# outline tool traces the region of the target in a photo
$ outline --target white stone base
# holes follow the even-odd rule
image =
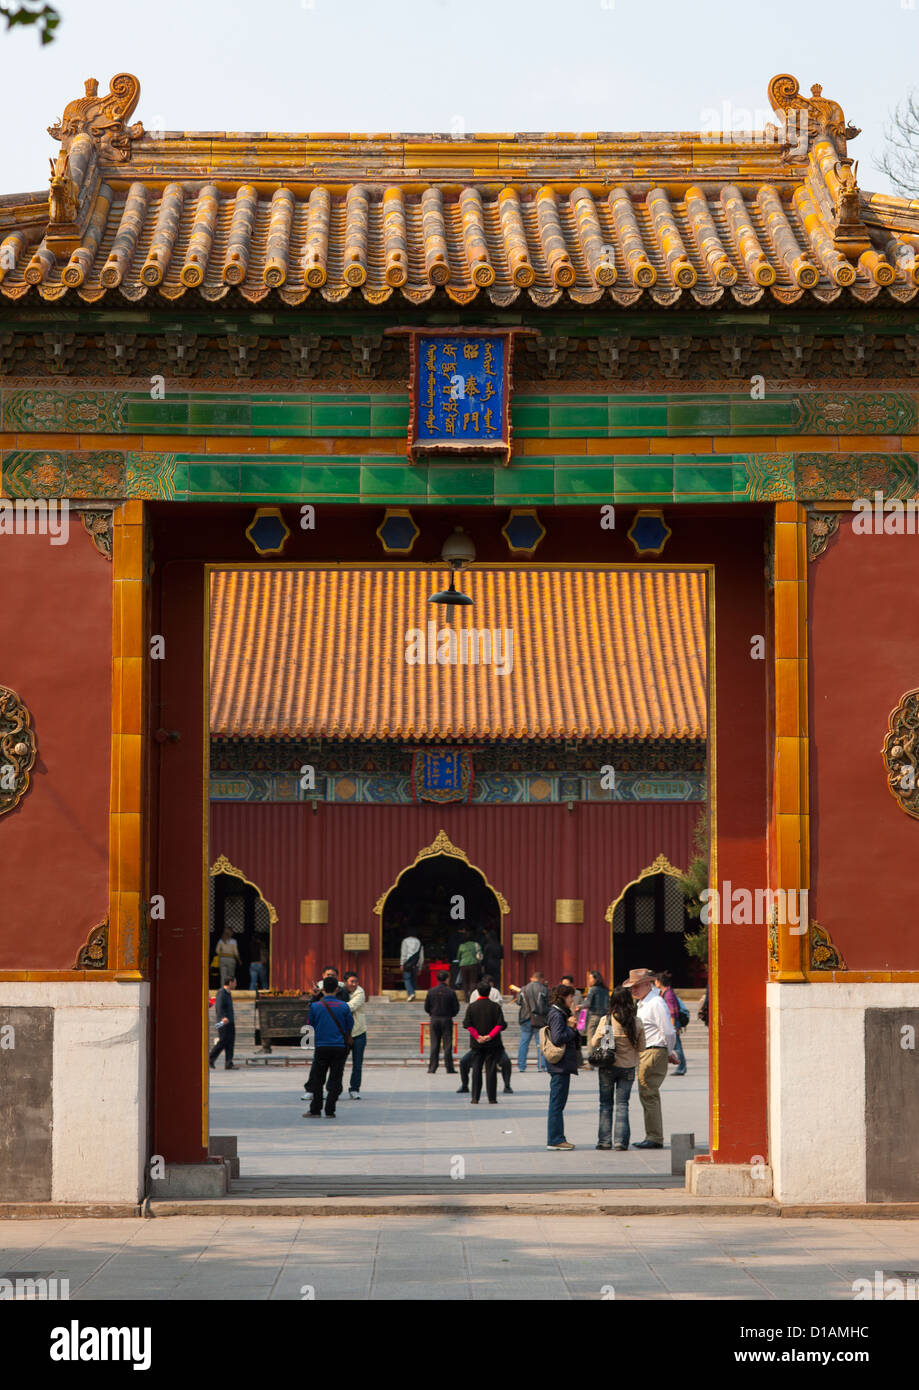
[[[228,1190],[229,1161],[225,1159],[217,1162],[197,1164],[165,1164],[165,1175],[160,1178],[151,1178],[149,1182],[149,1195],[153,1198],[215,1198],[225,1196]]]
[[[91,982],[0,982],[0,1005],[11,1007],[41,1007],[54,1009],[52,1092],[53,1115],[51,1200],[58,1202],[138,1202],[143,1196],[147,1141],[147,1083],[149,1032],[149,985],[145,983]]]
[[[768,984],[767,989],[769,1080],[769,1155],[774,1176],[775,1195],[781,1202],[860,1203],[866,1202],[865,1039],[865,1011],[869,1008],[919,1008],[919,983],[821,983],[810,984]]]
[[[766,1164],[751,1165],[700,1163],[689,1160],[686,1164],[686,1190],[691,1195],[702,1197],[759,1197],[768,1198],[773,1195],[773,1178],[771,1168]]]

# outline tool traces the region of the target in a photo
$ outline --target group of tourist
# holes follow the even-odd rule
[[[623,1151],[630,1147],[629,1099],[637,1075],[646,1136],[632,1147],[659,1150],[664,1143],[660,1090],[670,1062],[676,1064],[676,1076],[687,1072],[679,1031],[690,1021],[667,973],[656,974],[645,968],[633,970],[620,988],[608,990],[599,972],[590,972],[586,1000],[568,975],[550,991],[541,972],[534,972],[526,987],[513,989],[520,1017],[519,1072],[526,1071],[530,1044],[537,1035],[537,1068],[550,1074],[547,1148],[560,1151],[574,1149],[564,1134],[564,1114],[571,1078],[584,1066],[595,1065],[599,1079],[599,1126],[596,1148]],[[484,975],[471,987],[462,1026],[470,1038],[469,1050],[460,1058],[461,1093],[470,1092],[472,1105],[480,1103],[483,1076],[488,1103],[497,1104],[497,1073],[502,1072],[505,1092],[510,1094],[511,1063],[500,1036],[507,1027],[502,997],[490,976]],[[429,1073],[436,1073],[442,1051],[446,1072],[454,1073],[452,1030],[461,1005],[444,969],[424,1000],[430,1019]]]
[[[531,1041],[537,1038],[536,1068],[549,1074],[547,1149],[564,1152],[575,1147],[565,1136],[564,1115],[572,1077],[587,1065],[598,1072],[599,1116],[597,1149],[628,1150],[631,1140],[629,1102],[636,1075],[646,1135],[632,1147],[661,1150],[664,1142],[660,1089],[671,1061],[680,1076],[687,1070],[679,1033],[689,1017],[673,989],[670,974],[633,969],[620,988],[607,989],[599,972],[590,971],[586,998],[569,974],[550,990],[542,973],[536,970],[523,988],[512,987],[521,1022],[517,1071],[526,1072]],[[335,1117],[337,1101],[344,1088],[344,1071],[350,1054],[349,1098],[359,1101],[367,1033],[365,1017],[366,993],[353,971],[340,982],[337,970],[329,966],[311,992],[308,1016],[315,1050],[305,1090],[311,1101],[304,1118]],[[497,1105],[497,1078],[502,1074],[504,1092],[511,1095],[511,1062],[501,1037],[507,1027],[501,995],[491,974],[478,974],[477,964],[468,966],[466,1007],[461,1026],[469,1034],[469,1047],[459,1059],[460,1094],[470,1094],[471,1104],[480,1104],[483,1082],[488,1103]],[[447,970],[438,971],[437,984],[426,992],[424,1007],[430,1019],[429,1073],[436,1073],[442,1053],[447,1074],[455,1074],[453,1032],[461,1004]],[[215,1004],[218,1038],[208,1057],[212,1068],[223,1051],[227,1070],[232,1070],[235,1033],[232,994],[236,978],[229,973],[217,993]]]

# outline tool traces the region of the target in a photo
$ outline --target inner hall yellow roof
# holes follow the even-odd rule
[[[697,571],[473,568],[460,574],[457,587],[474,600],[450,623],[429,597],[448,584],[443,568],[324,568],[215,571],[212,576],[210,638],[210,729],[215,738],[402,740],[700,740],[706,735],[706,576]],[[482,655],[479,641],[466,645],[467,665],[430,662],[431,623],[439,650],[448,651],[450,641],[439,635],[449,626],[457,635],[456,652],[462,660],[462,634],[487,629],[506,633],[498,661],[472,664],[472,654]]]

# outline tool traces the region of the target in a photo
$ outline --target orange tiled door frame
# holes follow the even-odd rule
[[[810,875],[808,683],[807,608],[807,543],[805,507],[797,502],[782,502],[775,505],[774,532],[774,658],[775,727],[772,786],[771,865],[772,888],[798,892],[809,889]],[[776,923],[774,947],[770,957],[771,978],[779,982],[806,982],[807,921],[803,932],[790,930],[795,923]]]
[[[146,659],[144,557],[145,553],[144,502],[130,500],[114,510],[113,523],[111,784],[109,823],[109,970],[120,980],[139,980],[145,978],[142,942],[144,882],[144,700]]]

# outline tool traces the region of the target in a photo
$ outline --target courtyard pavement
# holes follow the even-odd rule
[[[917,1268],[917,1222],[822,1219],[805,1221],[738,1217],[671,1220],[666,1217],[441,1217],[244,1218],[180,1217],[158,1220],[29,1220],[0,1222],[0,1272],[8,1278],[21,1271],[69,1280],[70,1301],[445,1300],[789,1300],[854,1302],[854,1280]],[[849,1309],[853,1315],[866,1307],[860,1302]]]
[[[394,1191],[426,1193],[449,1189],[471,1191],[538,1191],[560,1187],[683,1187],[684,1176],[671,1177],[670,1134],[694,1132],[698,1151],[707,1152],[708,1100],[707,1052],[690,1053],[686,1076],[669,1075],[662,1089],[665,1150],[597,1151],[598,1081],[594,1071],[583,1070],[572,1082],[566,1113],[566,1136],[576,1147],[572,1153],[546,1150],[548,1077],[531,1064],[523,1074],[512,1071],[513,1095],[505,1095],[499,1079],[498,1104],[471,1106],[469,1096],[456,1093],[460,1077],[399,1064],[365,1065],[361,1101],[351,1101],[346,1091],[338,1101],[336,1119],[304,1119],[306,1067],[251,1067],[225,1073],[220,1064],[211,1074],[210,1130],[213,1135],[237,1135],[242,1181],[233,1183],[233,1195],[353,1194],[371,1195]],[[630,1110],[633,1142],[645,1136],[637,1085],[633,1087]]]

